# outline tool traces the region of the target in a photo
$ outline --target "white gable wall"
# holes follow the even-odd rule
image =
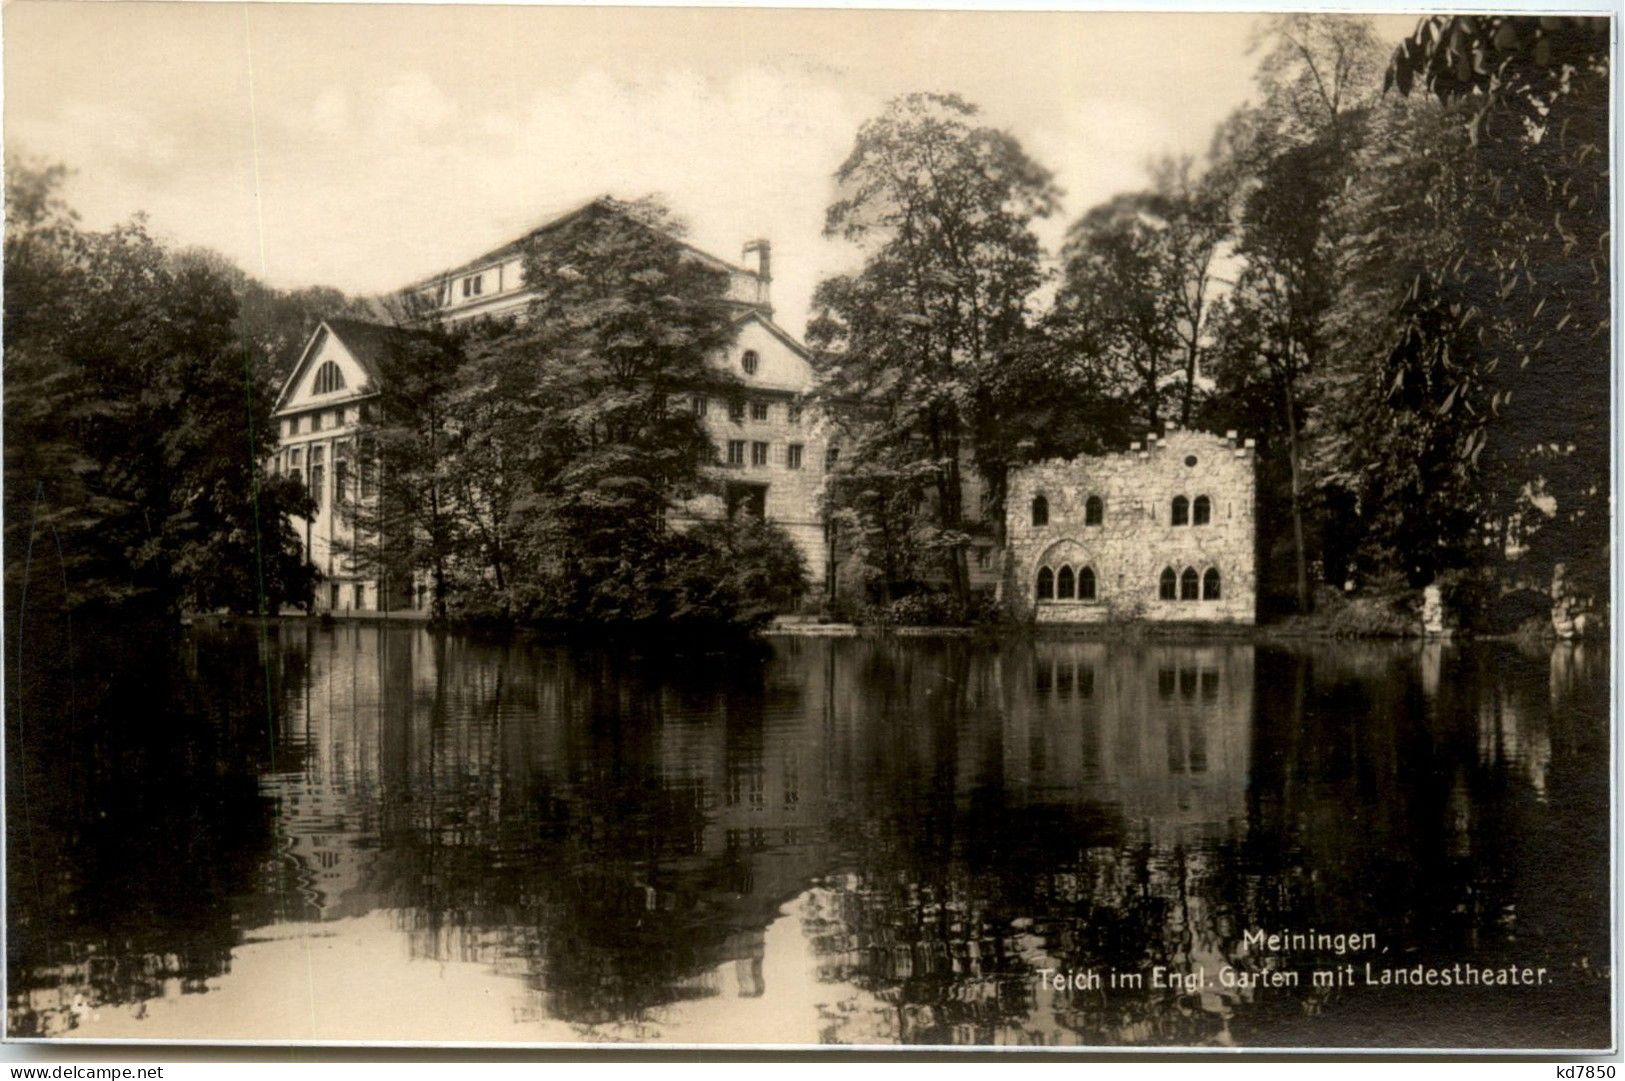
[[[799,394],[809,392],[814,384],[814,373],[808,361],[758,319],[752,318],[742,323],[735,341],[715,363],[740,378],[745,388],[782,391]],[[755,375],[747,374],[741,364],[746,351],[754,351],[760,360]]]
[[[329,332],[322,332],[320,341],[313,353],[305,358],[303,367],[278,411],[282,413],[350,400],[370,393],[368,376],[365,369],[336,336]],[[337,364],[344,378],[344,387],[337,391],[319,395],[315,393],[316,376],[323,364],[330,361]]]

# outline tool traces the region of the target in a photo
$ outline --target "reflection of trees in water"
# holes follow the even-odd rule
[[[167,627],[104,626],[81,618],[72,627],[35,624],[20,664],[7,672],[8,864],[8,944],[10,1032],[15,1035],[58,1034],[75,1026],[75,1010],[155,998],[168,987],[191,992],[226,971],[242,925],[265,921],[253,904],[255,880],[270,847],[271,819],[254,778],[271,764],[270,732],[279,720],[268,704],[256,628],[173,638]]]
[[[1370,930],[1390,952],[1379,965],[1470,961],[1480,965],[1542,965],[1579,977],[1563,991],[1514,999],[1494,990],[1367,990],[1303,995],[1311,1013],[1333,1003],[1364,1026],[1321,1020],[1312,1031],[1293,1025],[1287,1005],[1255,1010],[1236,1027],[1237,1038],[1253,1043],[1376,1043],[1415,1038],[1402,1019],[1433,1018],[1430,1038],[1443,1045],[1482,1045],[1488,1024],[1524,1025],[1527,1039],[1504,1027],[1494,1037],[1535,1044],[1581,1046],[1598,1038],[1603,989],[1594,968],[1607,949],[1599,899],[1606,891],[1606,756],[1606,723],[1589,722],[1590,736],[1562,755],[1553,743],[1549,769],[1576,779],[1581,794],[1563,810],[1541,795],[1538,778],[1548,767],[1526,755],[1527,741],[1486,739],[1486,730],[1587,730],[1587,723],[1566,705],[1573,697],[1605,710],[1606,672],[1594,671],[1549,694],[1548,673],[1562,662],[1557,654],[1533,657],[1507,646],[1482,644],[1464,648],[1410,647],[1347,647],[1258,652],[1259,695],[1248,835],[1220,859],[1212,905],[1230,912],[1236,926]],[[1571,1044],[1555,1036],[1566,1025]]]
[[[431,677],[418,672],[415,687],[386,687],[388,696],[406,703],[384,731],[382,844],[370,861],[368,885],[397,910],[416,955],[484,961],[523,977],[538,994],[538,1011],[586,1024],[619,1021],[685,998],[719,993],[711,970],[736,960],[738,993],[760,993],[761,931],[806,879],[816,839],[806,827],[820,779],[804,760],[801,687],[748,662],[721,675],[715,666],[691,661],[681,669],[610,656],[447,642]]]
[[[1506,930],[1507,869],[1540,865],[1514,843],[1520,806],[1542,813],[1514,764],[1482,755],[1475,721],[1489,697],[1519,696],[1523,714],[1550,715],[1544,680],[1496,656],[1433,680],[1410,647],[1307,650],[1055,643],[991,652],[956,643],[794,643],[771,663],[724,670],[446,642],[432,661],[401,668],[383,744],[383,838],[370,875],[377,894],[399,909],[418,954],[482,959],[526,977],[544,1013],[586,1023],[624,1020],[690,996],[728,993],[716,973],[736,961],[736,993],[761,994],[762,933],[784,902],[817,881],[801,917],[823,980],[889,1004],[885,1017],[831,1011],[826,1038],[915,1041],[1252,1042],[1325,1003],[1326,994],[1136,989],[1060,993],[1037,987],[1034,972],[1258,969],[1239,947],[1244,929],[1356,928],[1456,957]]]
[[[198,982],[224,969],[238,927],[393,910],[414,956],[485,964],[524,980],[534,1012],[589,1025],[661,1022],[663,1007],[699,996],[774,994],[764,980],[764,932],[792,899],[813,951],[829,1041],[1169,1043],[1323,1041],[1335,1028],[1301,1031],[1306,1010],[1370,1021],[1381,994],[1040,988],[1035,972],[1191,970],[1262,964],[1239,948],[1245,928],[1371,930],[1400,950],[1600,968],[1606,955],[1607,662],[1568,650],[1537,658],[1497,647],[1277,649],[1231,644],[1050,642],[985,649],[962,642],[791,641],[766,658],[667,661],[430,635],[420,628],[290,626],[267,648],[252,635],[196,635],[189,655],[140,663],[98,700],[167,702],[160,722],[59,741],[29,765],[52,789],[45,857],[20,866],[19,815],[11,816],[13,874],[68,865],[68,884],[13,897],[13,985],[36,1001],[89,981],[50,968],[90,949],[125,959],[94,993],[107,1002],[148,996],[171,971]],[[277,706],[267,741],[264,657]],[[1386,1017],[1414,1014],[1415,996],[1388,1003]],[[1577,1006],[1566,1032],[1596,1023]],[[109,825],[94,816],[110,807],[129,810]],[[276,806],[274,829],[253,785]]]
[[[926,726],[873,725],[890,740],[868,784],[888,797],[862,804],[862,815],[847,824],[848,847],[858,852],[852,873],[825,881],[804,919],[826,981],[850,983],[894,1006],[885,1028],[910,1043],[1203,1042],[1219,1029],[1217,1020],[1167,992],[1119,990],[1059,992],[1038,985],[1037,970],[1147,972],[1153,965],[1184,966],[1210,937],[1191,904],[1201,863],[1184,842],[1233,830],[1245,785],[1245,734],[1251,690],[1250,650],[1166,648],[1126,651],[1095,643],[1042,643],[991,657],[946,650],[939,666],[918,673],[905,664],[878,664],[871,717],[929,718]]]

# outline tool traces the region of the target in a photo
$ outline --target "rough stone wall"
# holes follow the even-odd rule
[[[1010,471],[1007,511],[1007,542],[1003,598],[1016,615],[1043,623],[1090,623],[1120,620],[1191,621],[1250,624],[1255,621],[1257,577],[1255,537],[1255,454],[1250,443],[1200,432],[1173,429],[1121,454],[1044,462]],[[1039,568],[1047,565],[1057,574],[1062,565],[1093,568],[1097,582],[1095,600],[1037,600]],[[1160,598],[1160,577],[1166,567],[1181,575],[1188,566],[1202,578],[1211,567],[1220,571],[1220,598],[1183,600]],[[1180,495],[1194,504],[1199,495],[1212,501],[1208,524],[1172,525],[1172,503]],[[1104,502],[1101,525],[1085,525],[1086,500],[1094,495]],[[1033,525],[1032,503],[1041,494],[1048,502],[1048,524]]]

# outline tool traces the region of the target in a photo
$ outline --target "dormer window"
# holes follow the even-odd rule
[[[759,354],[754,350],[746,350],[743,354],[741,360],[741,364],[744,371],[747,375],[755,375],[759,367]]]
[[[314,393],[320,395],[332,393],[344,389],[345,383],[342,371],[334,361],[327,361],[320,366],[316,374],[314,385]]]

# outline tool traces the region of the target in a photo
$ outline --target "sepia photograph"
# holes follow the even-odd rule
[[[5,1041],[45,1053],[100,1044],[1015,1052],[1603,1055],[1618,1051],[1614,510],[1616,11],[1142,11],[9,0],[4,36],[3,584]]]

